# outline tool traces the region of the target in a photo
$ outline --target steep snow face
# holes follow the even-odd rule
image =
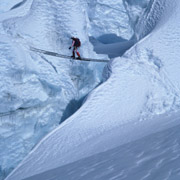
[[[130,57],[132,60],[142,64],[142,66],[146,66],[148,64],[149,67],[155,67],[152,69],[156,70],[161,77],[161,84],[164,80],[163,87],[167,86],[166,91],[167,95],[163,95],[164,99],[162,102],[162,98],[159,99],[161,96],[156,93],[151,94],[150,98],[147,102],[146,110],[156,109],[157,112],[162,113],[168,110],[171,110],[174,106],[179,107],[180,80],[179,79],[179,70],[180,66],[179,59],[180,54],[179,49],[180,45],[179,36],[180,35],[179,31],[180,27],[177,22],[180,17],[180,14],[177,9],[180,5],[179,1],[174,1],[173,3],[169,1],[162,1],[158,0],[156,3],[156,1],[151,3],[150,6],[156,9],[156,11],[152,10],[148,13],[142,18],[144,22],[138,24],[140,30],[142,27],[145,29],[145,33],[149,32],[152,31],[142,42],[139,43],[132,49],[126,54],[128,60]],[[170,94],[170,89],[174,91],[173,94]],[[140,33],[140,39],[144,35]],[[151,103],[151,99],[154,99],[154,103]],[[154,15],[150,17],[149,13]],[[155,26],[155,28],[152,30],[152,26]],[[148,21],[152,23],[147,24]],[[157,20],[161,20],[158,22],[157,24]],[[137,35],[139,32],[137,30]]]
[[[128,39],[133,35],[133,30],[129,23],[129,18],[124,7],[124,3],[120,0],[116,2],[107,1],[93,1],[71,0],[65,1],[49,0],[45,1],[35,0],[12,0],[8,2],[7,0],[1,0],[0,13],[0,76],[1,80],[0,85],[0,115],[1,119],[0,124],[0,178],[6,176],[28,153],[43,136],[56,127],[80,107],[85,96],[102,81],[102,72],[105,64],[97,63],[92,63],[76,62],[65,59],[59,59],[29,51],[29,46],[31,46],[47,50],[58,52],[62,54],[71,55],[71,51],[67,50],[71,43],[70,36],[78,36],[82,42],[82,46],[80,50],[80,54],[85,57],[96,58],[108,58],[104,55],[98,55],[93,51],[93,47],[89,40],[89,35],[94,37],[101,36],[108,34],[104,40],[110,39],[109,33],[115,36],[115,42],[118,36]]]
[[[132,141],[136,133],[131,133],[135,127],[139,127],[136,132],[138,133],[136,138],[141,138],[149,133],[148,129],[141,131],[144,127],[141,125],[147,121],[146,127],[152,123],[150,118],[157,114],[161,114],[175,110],[179,110],[179,74],[180,40],[179,42],[180,32],[179,20],[180,18],[180,0],[153,0],[150,5],[147,15],[142,18],[141,27],[147,32],[151,32],[149,35],[138,43],[132,48],[121,58],[116,58],[108,64],[104,73],[108,80],[89,94],[87,100],[79,110],[59,127],[43,139],[39,144],[26,158],[19,166],[6,180],[19,180],[51,169],[56,168],[94,154],[100,152],[107,150],[118,145]],[[153,122],[159,127],[158,120]],[[168,122],[162,122],[162,128]],[[121,140],[116,140],[119,133]],[[121,135],[125,133],[125,135],[123,140]],[[138,37],[142,36],[137,31]],[[112,143],[107,143],[112,141]]]
[[[118,141],[121,139],[127,139],[130,134],[136,136],[139,132],[144,133],[143,131],[148,131],[150,135],[133,142],[127,143],[110,150],[88,157],[66,165],[61,167],[56,168],[31,177],[24,180],[55,180],[59,179],[78,180],[121,180],[119,179],[128,180],[158,180],[162,179],[171,180],[176,180],[180,179],[180,168],[179,170],[180,153],[179,148],[180,150],[180,130],[179,132],[180,124],[179,113],[174,116],[175,117],[166,115],[166,116],[159,118],[154,118],[151,122],[152,124],[145,127],[146,121],[142,122],[141,123],[140,131],[137,132],[136,128],[132,126],[131,133],[126,133],[126,136],[123,136],[123,126],[119,131],[119,135],[117,139],[112,138],[108,145],[112,143],[112,141]],[[158,128],[161,130],[157,133],[151,133]],[[164,122],[168,124],[165,129],[161,128],[164,126]],[[143,128],[141,127],[144,122]]]
[[[149,4],[144,13],[140,18],[138,22],[135,27],[135,35],[138,40],[144,37],[152,31],[161,17],[165,9],[166,0],[164,1],[157,1],[151,0],[149,3]]]

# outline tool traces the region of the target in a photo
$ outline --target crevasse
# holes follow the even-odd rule
[[[0,74],[1,80],[0,85],[1,89],[0,98],[1,102],[0,107],[0,175],[3,179],[20,162],[43,136],[52,130],[73,113],[80,107],[84,98],[88,93],[102,82],[102,72],[105,64],[91,63],[79,63],[36,54],[30,51],[28,47],[31,45],[36,47],[66,54],[71,54],[68,49],[70,42],[69,37],[73,34],[78,35],[82,41],[82,55],[86,57],[97,58],[106,57],[106,55],[97,54],[93,51],[93,47],[88,38],[92,36],[97,38],[105,34],[112,33],[127,39],[132,36],[133,30],[129,24],[129,19],[122,1],[115,2],[107,1],[64,1],[63,3],[55,0],[51,1],[29,0],[24,1],[14,0],[10,2],[2,0],[0,10],[0,24],[1,34],[0,47],[1,51],[0,56]],[[108,14],[110,25],[107,25],[107,17],[103,15],[104,11]],[[92,14],[89,7],[93,7],[95,14]],[[99,26],[97,20],[102,23]]]

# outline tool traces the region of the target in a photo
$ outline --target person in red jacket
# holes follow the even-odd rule
[[[80,42],[79,38],[71,37],[72,41],[72,45],[68,48],[71,49],[73,46],[73,50],[72,53],[73,53],[71,57],[74,58],[75,58],[75,51],[78,57],[77,59],[81,59],[80,53],[79,53],[77,49],[81,46],[81,42]]]

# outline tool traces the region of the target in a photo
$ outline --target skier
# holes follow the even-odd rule
[[[71,37],[72,41],[72,45],[68,48],[71,49],[73,46],[73,53],[72,51],[73,55],[71,57],[75,59],[75,51],[78,56],[77,60],[78,59],[81,59],[81,57],[77,49],[77,48],[81,46],[81,43],[79,39],[74,37]]]

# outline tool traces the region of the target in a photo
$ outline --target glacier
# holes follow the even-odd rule
[[[82,41],[81,54],[85,57],[109,59],[106,50],[111,44],[105,47],[101,54],[94,52],[95,46],[89,39],[93,39],[100,44],[103,43],[99,41],[105,34],[107,38],[111,38],[109,34],[115,35],[115,40],[119,38],[129,41],[134,34],[134,28],[132,25],[138,19],[145,8],[146,0],[143,6],[126,1],[111,2],[109,1],[84,1],[80,0],[72,1],[67,1],[47,0],[43,2],[39,0],[13,0],[9,1],[5,0],[1,0],[0,5],[0,27],[1,31],[0,36],[0,60],[0,75],[1,79],[0,84],[1,88],[0,99],[0,119],[0,179],[4,179],[34,147],[42,138],[70,116],[82,105],[86,98],[87,94],[100,84],[101,84],[105,76],[102,76],[105,63],[91,63],[75,62],[71,60],[59,59],[32,52],[28,49],[31,46],[68,55],[72,54],[68,49],[71,35],[77,35]],[[134,12],[138,12],[135,19],[130,19],[131,10],[127,14],[128,8],[134,8]],[[118,56],[127,50],[125,47],[122,52],[117,54]],[[111,22],[111,26],[107,25],[107,22]],[[72,12],[72,5],[75,10]],[[130,45],[133,46],[134,40]],[[117,20],[111,17],[117,17]]]
[[[8,88],[8,98],[3,102],[6,106],[3,110],[2,115],[15,111],[17,118],[7,115],[2,121],[8,128],[1,128],[7,132],[1,131],[7,142],[14,142],[7,147],[13,152],[9,158],[9,163],[15,160],[14,156],[22,155],[18,160],[22,159],[32,148],[32,144],[37,137],[37,143],[46,132],[42,133],[42,129],[48,132],[56,127],[65,108],[71,100],[78,100],[87,94],[80,109],[44,138],[12,172],[6,179],[20,180],[57,168],[70,167],[72,163],[80,161],[88,157],[99,157],[97,153],[103,153],[107,156],[118,149],[121,153],[126,144],[130,143],[129,150],[133,150],[134,141],[140,139],[141,144],[148,140],[143,137],[155,138],[154,133],[163,132],[172,127],[179,126],[179,118],[168,115],[179,109],[179,80],[178,75],[179,59],[179,28],[178,21],[180,14],[178,10],[180,3],[176,0],[172,2],[168,0],[151,0],[147,8],[143,9],[148,1],[141,3],[137,1],[123,1],[114,5],[123,4],[127,12],[131,12],[137,6],[136,11],[129,15],[131,26],[127,24],[126,34],[129,30],[129,37],[124,34],[128,41],[132,36],[138,42],[122,56],[111,60],[106,66],[98,64],[81,64],[81,66],[75,62],[66,61],[62,64],[54,58],[49,58],[32,53],[28,51],[27,44],[55,51],[69,46],[67,42],[70,35],[74,33],[75,18],[81,20],[77,34],[84,41],[83,50],[83,56],[106,57],[105,51],[101,51],[104,55],[97,55],[93,50],[92,44],[87,40],[89,36],[94,38],[97,44],[103,30],[106,35],[111,29],[105,30],[98,29],[96,21],[99,16],[95,13],[91,20],[87,20],[89,15],[86,10],[90,1],[86,4],[81,1],[63,1],[63,4],[54,0],[52,5],[49,1],[43,3],[36,1],[27,1],[20,6],[12,6],[20,8],[26,6],[28,12],[25,16],[21,10],[20,17],[14,18],[16,8],[2,16],[2,29],[4,33],[2,37],[2,48],[6,47],[6,54],[1,54],[5,61],[1,67],[9,68],[2,71],[7,79],[7,86],[1,85]],[[88,86],[86,78],[79,82],[71,78],[78,73],[79,78],[83,73],[92,78]],[[57,34],[47,27],[56,18],[55,26],[63,30]],[[69,9],[72,4],[76,7],[83,4],[84,11],[78,13]],[[20,125],[13,135],[9,134],[15,131],[8,130],[10,122]],[[174,151],[176,157],[170,157],[178,161],[178,137],[177,137]],[[141,175],[141,179],[153,179],[151,171]],[[95,3],[99,3],[97,7],[91,4],[100,14],[100,19],[104,17],[99,10],[102,6],[101,2],[93,1]],[[141,161],[148,159],[147,154],[138,155]],[[13,83],[11,77],[15,78],[13,82],[19,83],[15,92]],[[32,132],[37,126],[36,133],[30,132],[28,125],[32,126]],[[157,148],[163,149],[166,144],[162,142]],[[61,14],[55,13],[58,8],[65,11]],[[13,59],[15,64],[6,62],[7,56],[9,60]],[[173,178],[178,179],[178,167]],[[103,1],[106,9],[110,1]],[[26,146],[24,152],[22,147],[15,149],[19,145]],[[110,32],[118,37],[117,30]],[[14,77],[13,69],[20,74]],[[23,82],[28,82],[26,86],[19,86]],[[176,138],[165,133],[167,138]],[[48,7],[54,9],[47,14]],[[79,86],[74,87],[75,83],[83,83]],[[23,135],[23,138],[18,138],[18,134]],[[171,177],[171,170],[166,179]],[[28,130],[24,129],[24,121],[26,125]],[[96,88],[101,82],[102,77],[104,82]],[[96,26],[98,31],[92,32]],[[118,12],[113,8],[113,14]],[[22,60],[28,58],[28,63]],[[38,18],[41,14],[43,21]],[[58,121],[54,124],[51,119]],[[160,173],[157,167],[156,174]],[[63,40],[57,38],[64,36]],[[70,53],[64,49],[65,54]],[[57,106],[63,104],[64,108]],[[124,158],[118,156],[120,161]],[[64,174],[62,178],[69,177]],[[9,34],[5,39],[4,34]],[[9,98],[14,103],[8,102]],[[67,85],[73,88],[67,89]],[[4,142],[2,147],[8,144]],[[9,15],[9,20],[5,19]],[[144,152],[149,149],[144,148]],[[143,170],[143,165],[139,167]],[[34,135],[33,140],[29,141]],[[149,153],[153,154],[153,150]]]

